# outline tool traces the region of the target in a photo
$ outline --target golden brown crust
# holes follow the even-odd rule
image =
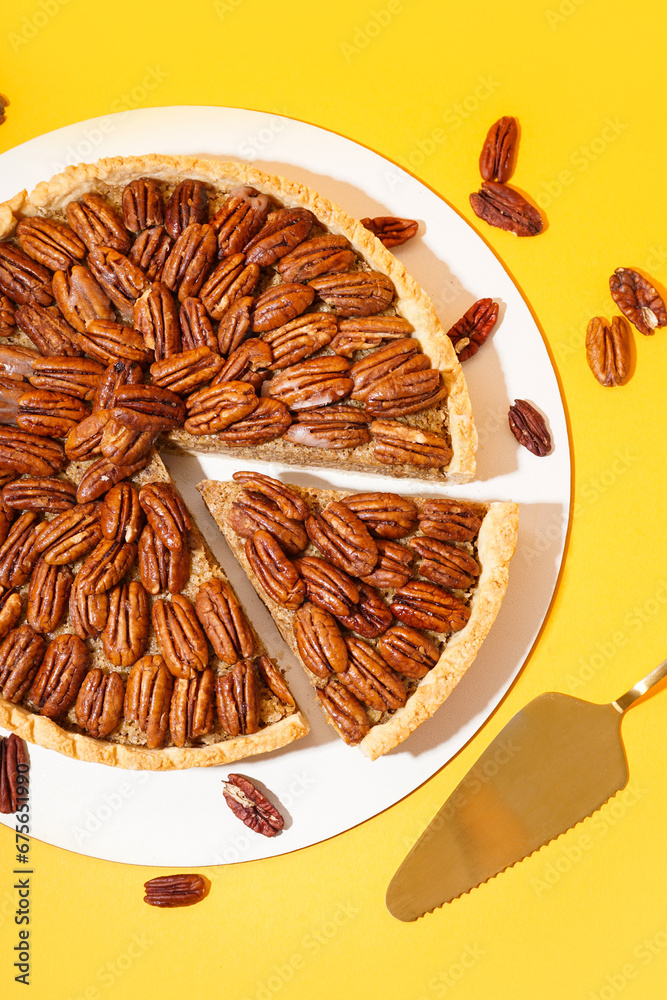
[[[388,721],[375,725],[359,745],[369,759],[375,759],[398,745],[441,705],[470,666],[496,618],[507,586],[509,562],[515,550],[518,527],[518,505],[512,502],[494,502],[485,505],[486,511],[478,537],[477,550],[481,573],[471,601],[471,616],[465,628],[453,635],[444,648],[437,663],[419,683],[403,707],[397,710]],[[228,521],[229,509],[241,486],[204,480],[198,487],[210,511],[259,595],[267,606],[283,637],[298,657],[292,626],[293,614],[267,597],[248,562],[244,548]],[[323,504],[349,495],[349,491],[321,490],[290,486],[305,498]],[[410,497],[412,501],[419,507],[420,498]]]

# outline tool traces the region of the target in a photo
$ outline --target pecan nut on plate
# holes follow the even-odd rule
[[[252,830],[268,837],[274,836],[282,830],[284,825],[284,819],[276,808],[262,792],[247,778],[238,774],[229,774],[225,783],[223,793],[225,800],[232,811],[242,822]]]

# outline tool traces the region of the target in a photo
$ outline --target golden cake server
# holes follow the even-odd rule
[[[608,704],[594,704],[564,694],[548,692],[534,699],[512,718],[464,777],[407,856],[390,883],[385,903],[393,916],[408,922],[463,894],[521,860],[599,809],[628,782],[628,770],[620,729],[623,712],[667,675],[667,659],[618,699]]]

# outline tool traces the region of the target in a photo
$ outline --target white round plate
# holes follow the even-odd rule
[[[253,160],[259,168],[308,184],[357,218],[387,215],[419,219],[421,235],[396,251],[408,270],[430,294],[446,330],[479,298],[488,296],[501,303],[501,320],[482,350],[464,365],[479,437],[477,482],[445,490],[414,480],[401,481],[402,492],[452,495],[487,500],[512,499],[520,503],[519,545],[511,565],[509,590],[496,623],[471,669],[438,712],[393,752],[372,763],[340,740],[322,720],[305,677],[281,641],[267,611],[242,577],[194,486],[203,478],[229,479],[239,464],[230,458],[166,456],[167,464],[216,554],[222,559],[272,653],[288,667],[290,684],[312,725],[310,735],[269,756],[242,760],[237,765],[163,773],[135,772],[80,762],[31,745],[31,835],[45,842],[96,858],[155,866],[199,867],[264,858],[302,848],[341,833],[397,802],[440,769],[478,730],[507,691],[533,645],[549,608],[560,567],[566,537],[570,484],[570,452],[566,423],[557,381],[542,337],[521,295],[493,253],[447,203],[412,176],[373,151],[326,130],[280,116],[239,109],[211,107],[170,107],[125,112],[64,127],[12,149],[0,156],[0,202],[50,176],[68,164],[111,156],[155,152]],[[242,772],[267,789],[280,804],[287,820],[283,833],[270,840],[251,832],[235,818],[223,800],[221,782],[230,771]],[[555,445],[552,455],[539,459],[518,445],[507,427],[507,409],[516,397],[530,400],[546,415]],[[320,470],[315,474],[273,466],[267,472],[303,484],[359,489],[387,489],[386,478]],[[2,822],[13,828],[14,816],[2,816]]]

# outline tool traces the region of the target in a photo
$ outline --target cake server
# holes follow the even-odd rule
[[[595,704],[564,694],[549,692],[535,698],[512,718],[460,782],[405,859],[389,885],[385,902],[392,916],[410,922],[479,885],[523,859],[597,810],[628,783],[628,768],[620,730],[623,713],[667,675],[667,659],[611,704]]]

